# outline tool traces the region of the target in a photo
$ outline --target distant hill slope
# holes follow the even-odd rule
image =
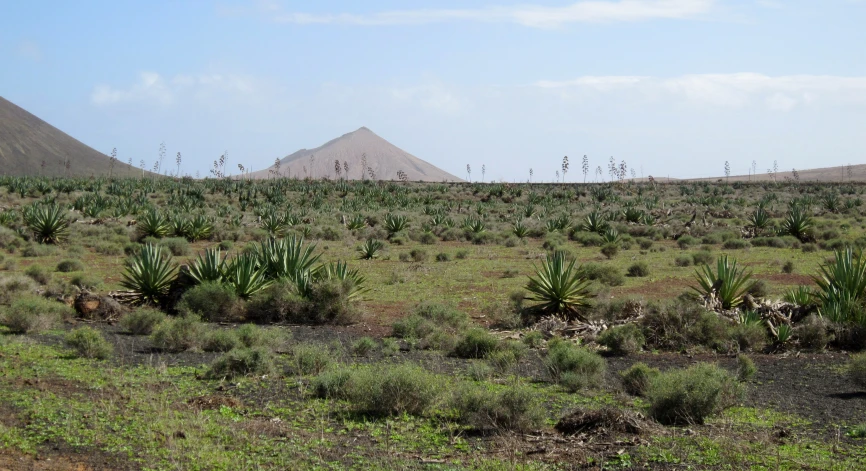
[[[279,172],[282,176],[300,178],[310,177],[315,179],[328,178],[332,179],[345,178],[352,180],[370,179],[369,168],[373,171],[376,180],[399,180],[398,172],[404,172],[409,181],[421,181],[434,182],[462,180],[422,160],[395,146],[363,126],[357,130],[330,141],[315,149],[302,149],[280,160]],[[268,178],[273,176],[272,168],[251,173],[252,178]],[[341,172],[339,176],[335,170],[335,161],[340,162]],[[344,170],[348,163],[348,173]]]
[[[110,157],[91,148],[0,96],[0,174],[21,176],[30,175],[61,176],[66,175],[65,164],[67,157],[70,161],[69,176],[108,175]],[[113,175],[141,175],[141,170],[118,161],[113,170]]]
[[[840,182],[855,181],[862,182],[866,181],[866,163],[856,165],[797,170],[800,182]],[[738,181],[772,181],[775,177],[771,174],[758,172],[754,175],[739,175],[730,177],[729,181],[733,182]],[[793,170],[784,171],[780,170],[775,176],[776,181],[782,182],[786,179],[794,179]],[[724,180],[727,178],[721,175],[720,177],[693,179],[683,179],[691,181],[709,181]]]

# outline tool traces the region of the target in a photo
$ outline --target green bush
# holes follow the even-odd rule
[[[661,423],[667,425],[703,424],[706,418],[734,404],[742,395],[742,388],[733,375],[716,365],[701,363],[685,369],[680,369],[663,372],[651,379],[646,395],[649,406],[649,414]]]
[[[738,344],[740,351],[747,351],[760,350],[766,346],[768,338],[767,330],[761,323],[742,323],[733,327],[730,332],[733,339]]]
[[[451,260],[450,254],[443,252],[437,254],[435,258],[437,262],[447,262]]]
[[[606,243],[601,247],[600,252],[603,255],[608,259],[614,258],[619,252],[620,247],[618,243]]]
[[[99,288],[103,284],[103,280],[96,276],[88,274],[86,273],[77,273],[70,277],[70,284],[84,290],[88,290],[93,291]]]
[[[51,282],[51,273],[44,267],[40,265],[31,265],[23,272],[29,277],[41,285],[46,285]]]
[[[650,270],[649,265],[645,262],[638,262],[631,265],[627,270],[627,275],[630,277],[645,277],[650,275]]]
[[[352,345],[352,352],[356,355],[361,356],[365,356],[376,349],[378,345],[375,340],[369,337],[363,337],[355,341]]]
[[[454,338],[458,333],[464,330],[469,323],[469,317],[464,313],[450,306],[437,303],[425,302],[417,306],[409,316],[395,322],[392,326],[392,336],[400,338],[421,340],[423,348],[436,348],[453,347],[457,342]]]
[[[673,302],[664,306],[651,305],[646,308],[646,313],[640,322],[648,345],[665,350],[679,350],[695,345],[699,345],[720,351],[728,351],[730,335],[730,324],[714,313],[708,312],[701,306],[690,302]]]
[[[634,364],[620,374],[624,390],[629,394],[635,396],[644,396],[652,379],[661,373],[657,368],[652,368],[641,362]]]
[[[34,295],[28,295],[15,300],[0,316],[0,325],[4,325],[14,334],[26,334],[39,333],[57,327],[61,321],[73,318],[75,314],[73,309],[64,304]]]
[[[724,242],[723,247],[724,249],[733,250],[745,249],[751,246],[747,241],[740,239],[732,239]]]
[[[362,411],[378,415],[396,415],[401,414],[422,415],[433,407],[440,395],[445,389],[443,379],[417,366],[406,364],[395,365],[383,365],[355,370],[346,384],[346,396],[349,401]]]
[[[241,344],[235,331],[230,329],[212,329],[207,332],[202,343],[202,350],[206,352],[228,352],[240,346]]]
[[[71,272],[82,271],[84,270],[84,266],[82,262],[78,260],[71,259],[67,259],[58,263],[56,269],[59,272],[66,273]]]
[[[593,280],[612,287],[624,285],[625,280],[622,274],[615,268],[611,266],[588,263],[582,266],[583,273],[589,280]]]
[[[252,298],[246,305],[246,318],[250,321],[265,323],[289,321],[295,323],[300,323],[306,319],[306,313],[309,308],[309,302],[297,293],[296,285],[288,280],[279,280]]]
[[[204,324],[196,316],[190,315],[181,317],[171,317],[167,318],[156,326],[150,336],[151,341],[154,347],[160,350],[171,352],[182,352],[200,347],[204,338],[206,329]]]
[[[179,237],[175,237],[173,238],[165,238],[159,241],[159,245],[160,245],[166,248],[175,256],[186,256],[191,254],[191,249],[189,243],[185,238]]]
[[[604,359],[595,353],[568,342],[555,338],[548,343],[548,353],[544,360],[545,366],[555,381],[561,384],[571,391],[575,391],[580,389],[599,386],[603,382],[606,366]]]
[[[155,327],[161,322],[166,319],[165,313],[156,309],[145,307],[141,307],[121,317],[120,326],[127,332],[133,335],[150,335]]]
[[[738,376],[739,381],[743,382],[747,381],[753,377],[757,372],[757,368],[753,360],[747,356],[741,354],[737,356],[738,372],[737,378]]]
[[[530,348],[539,348],[543,342],[544,336],[541,332],[534,330],[528,332],[523,336],[522,341]]]
[[[73,350],[78,357],[93,359],[105,359],[109,357],[113,351],[113,346],[105,339],[100,331],[90,327],[82,327],[70,331],[64,338],[65,345]]]
[[[490,430],[527,431],[535,428],[542,424],[544,419],[544,413],[539,395],[531,388],[520,385],[514,385],[498,390],[492,390],[484,385],[477,385],[470,383],[465,383],[455,391],[451,400],[451,405],[456,412],[459,422],[479,430]]]
[[[693,264],[697,266],[710,264],[714,258],[710,251],[701,251],[692,254],[692,258]]]
[[[822,317],[812,314],[795,327],[794,331],[800,346],[806,349],[818,351],[824,349],[833,340],[833,336],[829,331],[829,323]]]
[[[468,258],[469,254],[469,251],[465,249],[461,249],[457,251],[455,255],[456,258],[462,260]]]
[[[850,379],[854,384],[861,388],[866,389],[866,353],[851,355],[847,368],[847,372]]]
[[[330,349],[323,345],[310,343],[303,343],[294,346],[290,351],[291,367],[292,372],[297,375],[305,375],[318,374],[330,367],[334,362],[334,356]]]
[[[237,348],[226,353],[215,361],[211,366],[206,376],[215,379],[232,378],[240,376],[256,375],[257,376],[271,374],[274,370],[274,364],[273,355],[269,350],[262,348]]]
[[[620,326],[613,327],[603,332],[598,339],[598,343],[608,348],[614,355],[625,355],[637,353],[643,348],[646,340],[640,328],[631,322]]]
[[[682,235],[677,241],[678,246],[682,249],[686,249],[692,246],[699,244],[701,242],[697,238],[687,235]]]
[[[497,338],[484,328],[471,328],[466,331],[454,349],[454,354],[461,358],[484,358],[496,349],[499,342]]]
[[[10,305],[17,299],[28,294],[35,294],[38,285],[29,277],[18,275],[0,277],[0,305]]]
[[[326,280],[315,282],[311,286],[307,297],[309,304],[305,313],[307,322],[314,324],[331,324],[344,325],[353,323],[359,318],[359,312],[349,298],[354,288],[354,282],[350,279],[344,280]]]
[[[234,330],[238,340],[243,347],[250,348],[262,347],[271,350],[279,350],[283,349],[291,338],[291,333],[279,328],[265,328],[252,324],[245,324]]]
[[[192,287],[183,294],[177,306],[178,311],[185,315],[192,314],[200,316],[204,321],[213,322],[225,322],[238,321],[244,317],[244,304],[230,285],[214,282],[207,282]]]
[[[326,370],[312,379],[310,385],[311,389],[316,397],[327,399],[346,399],[348,395],[347,385],[352,379],[354,372],[351,368],[345,367],[338,367]]]

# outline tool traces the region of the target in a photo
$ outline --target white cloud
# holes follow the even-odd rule
[[[182,99],[195,99],[201,101],[207,101],[215,99],[238,98],[252,100],[257,99],[258,86],[252,78],[242,76],[217,74],[199,75],[177,75],[167,80],[157,73],[153,72],[142,72],[137,82],[126,88],[116,88],[109,85],[101,84],[96,86],[91,95],[92,103],[103,106],[125,103],[145,103],[169,106]]]
[[[660,19],[685,19],[698,18],[710,12],[718,0],[625,0],[611,1],[587,0],[560,7],[551,7],[536,5],[510,6],[497,6],[479,9],[430,9],[386,11],[366,14],[339,13],[333,14],[285,13],[275,13],[270,9],[275,21],[296,24],[342,24],[366,26],[399,25],[412,25],[458,21],[513,23],[533,28],[557,28],[572,23],[633,22]]]
[[[401,104],[418,105],[426,109],[447,114],[455,114],[461,111],[464,105],[454,92],[441,84],[434,83],[416,86],[390,89],[390,93],[391,97]]]
[[[644,96],[656,99],[661,96],[680,100],[691,104],[731,108],[741,108],[761,103],[773,110],[789,111],[799,106],[820,103],[847,104],[866,104],[866,77],[848,77],[812,75],[770,76],[754,73],[738,73],[734,74],[709,74],[687,75],[671,78],[638,77],[630,76],[587,77],[564,81],[539,81],[534,84],[537,88],[561,90],[563,96],[573,96],[573,90],[591,90],[603,92],[612,92],[626,90],[636,92]]]

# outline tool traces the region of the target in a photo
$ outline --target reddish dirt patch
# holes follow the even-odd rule
[[[0,471],[131,471],[140,469],[138,466],[116,457],[92,450],[80,451],[71,451],[62,446],[42,450],[35,456],[25,454],[10,450],[0,450]]]
[[[92,399],[117,398],[123,399],[122,395],[113,389],[109,388],[94,389],[81,382],[51,376],[53,377],[32,378],[23,379],[19,377],[13,381],[16,387],[33,389],[44,392],[49,392],[60,397],[71,398],[77,396],[85,396]]]
[[[755,278],[762,279],[785,285],[810,285],[814,282],[810,276],[798,274],[789,274],[779,273],[781,274],[763,275]]]

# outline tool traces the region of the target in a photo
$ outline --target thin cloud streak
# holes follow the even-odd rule
[[[789,111],[799,106],[829,102],[846,105],[866,105],[866,77],[849,77],[818,75],[769,76],[756,73],[737,73],[733,74],[698,74],[667,78],[628,76],[589,76],[563,81],[539,81],[533,84],[537,88],[558,91],[567,97],[576,91],[608,92],[631,91],[656,99],[665,95],[677,97],[693,104],[735,108],[741,108],[761,101],[772,110]]]
[[[334,14],[278,13],[273,17],[276,22],[305,25],[318,24],[336,24],[362,26],[378,26],[411,25],[464,21],[499,23],[511,23],[534,28],[552,29],[575,23],[634,22],[664,19],[694,19],[710,13],[718,1],[714,0],[630,0],[608,1],[588,0],[561,7],[549,7],[537,5],[526,5],[509,7],[499,6],[480,9],[432,9],[388,11],[364,14],[338,13]]]

